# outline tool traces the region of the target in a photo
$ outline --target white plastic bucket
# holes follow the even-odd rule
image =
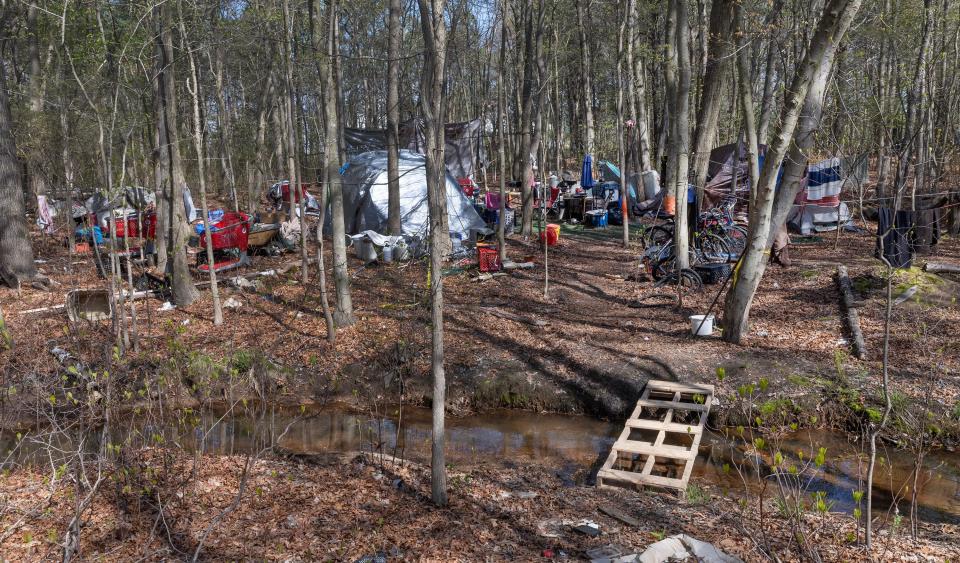
[[[399,240],[392,248],[392,258],[396,261],[404,261],[408,259],[408,251],[409,249],[407,243],[403,240]]]
[[[377,255],[375,247],[372,243],[366,240],[359,240],[353,243],[359,247],[357,253],[359,258],[365,263],[370,263],[377,260]]]
[[[714,315],[692,315],[689,317],[691,325],[691,334],[697,336],[708,336],[712,335],[713,331]]]

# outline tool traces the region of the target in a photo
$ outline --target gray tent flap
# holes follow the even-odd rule
[[[475,173],[477,168],[483,165],[485,157],[482,141],[482,120],[476,119],[471,121],[458,123],[449,123],[445,125],[445,164],[449,172],[456,178],[466,178]],[[346,128],[344,134],[348,158],[353,158],[367,152],[386,150],[386,130]],[[400,125],[400,146],[410,151],[422,154],[426,152],[426,145],[422,119],[413,119]]]
[[[347,232],[353,234],[366,230],[386,233],[388,226],[388,183],[386,151],[371,151],[357,156],[351,160],[342,177],[345,221]],[[425,157],[415,152],[402,150],[399,159],[401,228],[404,236],[426,238],[429,230],[429,210],[427,196]],[[463,240],[470,239],[472,232],[484,229],[485,224],[453,176],[448,171],[446,178],[447,207],[450,232],[456,234]]]

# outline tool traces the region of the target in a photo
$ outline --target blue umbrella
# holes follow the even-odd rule
[[[592,175],[592,155],[586,154],[583,163],[580,183],[582,188],[586,189],[594,186],[594,181]]]

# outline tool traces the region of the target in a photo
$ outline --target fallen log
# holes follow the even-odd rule
[[[947,263],[929,262],[924,265],[923,270],[932,273],[953,273],[960,274],[960,265]]]
[[[837,264],[837,282],[840,290],[842,306],[843,311],[844,309],[848,328],[853,339],[852,348],[854,356],[861,360],[867,360],[866,346],[864,338],[860,325],[859,315],[857,309],[860,305],[858,301],[854,298],[851,284],[847,268],[843,265]]]

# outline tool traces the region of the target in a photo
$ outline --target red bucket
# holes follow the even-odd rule
[[[556,224],[548,224],[545,232],[541,233],[540,240],[542,241],[546,238],[548,246],[554,246],[558,244],[560,237],[560,226]]]

